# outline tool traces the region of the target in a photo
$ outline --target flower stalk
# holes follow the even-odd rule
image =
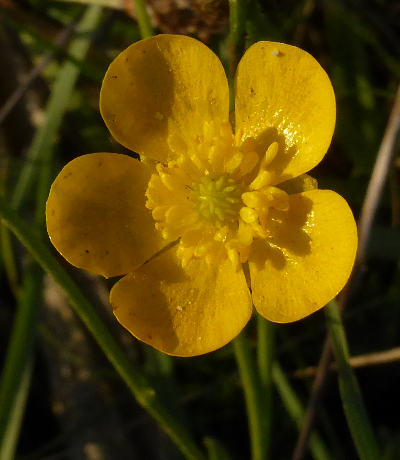
[[[229,24],[230,28],[229,33],[229,70],[232,77],[234,76],[239,60],[244,51],[244,44],[245,42],[244,37],[247,13],[247,0],[229,0]]]
[[[264,412],[263,416],[265,420],[265,425],[264,440],[266,452],[266,459],[270,458],[271,433],[273,410],[272,402],[273,400],[272,394],[273,388],[272,372],[275,353],[275,328],[273,324],[259,315],[257,317],[257,338],[258,336],[257,351],[258,369],[260,377],[264,407]]]
[[[266,420],[264,412],[264,408],[261,385],[255,362],[251,353],[250,347],[244,334],[242,332],[233,342],[233,347],[241,378],[246,404],[250,437],[252,460],[265,460],[267,458],[267,444],[268,436],[266,436]]]
[[[134,0],[134,6],[137,20],[141,36],[143,38],[151,37],[154,33],[153,28],[151,24],[150,18],[146,9],[146,4],[144,0]]]

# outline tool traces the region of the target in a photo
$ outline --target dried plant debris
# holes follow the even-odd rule
[[[227,25],[228,21],[228,0],[148,0],[148,4],[151,11],[154,24],[162,33],[189,34],[198,38],[204,42],[209,42],[212,36],[223,32]]]

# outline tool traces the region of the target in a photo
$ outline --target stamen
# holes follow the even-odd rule
[[[266,196],[261,192],[257,191],[252,191],[254,192],[247,192],[242,194],[242,199],[243,201],[246,205],[247,206],[251,208],[258,209],[263,207],[268,206],[268,204]]]
[[[271,143],[266,152],[263,160],[264,162],[262,166],[264,167],[270,165],[271,163],[275,158],[278,152],[279,148],[279,146],[277,142],[272,142],[274,143]]]
[[[177,254],[184,268],[193,258],[202,258],[208,263],[219,263],[228,258],[235,267],[248,260],[254,238],[266,238],[268,234],[268,218],[271,207],[285,212],[289,207],[289,197],[285,191],[272,185],[274,179],[273,172],[267,169],[277,156],[279,147],[277,142],[270,143],[261,159],[257,152],[259,145],[251,138],[247,138],[240,147],[235,146],[235,141],[230,124],[226,122],[221,123],[209,122],[204,124],[203,130],[190,144],[190,150],[179,136],[169,138],[169,146],[176,156],[166,165],[156,165],[156,172],[151,176],[146,193],[146,207],[151,210],[157,228],[165,239],[172,240],[180,239],[177,249]]]
[[[279,188],[275,187],[267,187],[263,192],[270,203],[270,205],[276,209],[286,211],[289,207],[289,197],[287,193],[283,190]]]
[[[263,170],[258,173],[258,174],[254,180],[250,183],[249,188],[252,190],[257,190],[262,188],[271,183],[272,175],[269,171]]]
[[[242,207],[240,210],[240,216],[243,220],[245,222],[250,224],[258,221],[258,214],[256,210],[246,207]]]

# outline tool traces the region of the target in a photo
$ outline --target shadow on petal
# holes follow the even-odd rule
[[[163,52],[156,46],[149,46],[149,42],[145,41],[130,47],[118,56],[109,68],[104,79],[101,94],[100,104],[102,116],[108,128],[117,141],[126,147],[139,153],[144,153],[152,158],[159,159],[164,158],[168,155],[166,141],[168,134],[168,122],[172,115],[173,99],[176,88],[170,64],[165,58]]]
[[[253,244],[251,260],[256,264],[259,271],[263,269],[268,259],[276,269],[284,269],[286,263],[294,257],[301,257],[310,254],[311,248],[311,239],[309,235],[309,227],[312,226],[312,201],[304,196],[301,200],[295,200],[296,195],[290,196],[291,202],[290,207],[288,211],[280,211],[273,209],[270,210],[267,227],[269,235],[266,240],[256,240]]]
[[[267,170],[272,173],[272,181],[271,185],[275,185],[290,179],[294,176],[284,173],[292,159],[297,155],[298,151],[297,147],[294,145],[288,145],[287,140],[283,134],[279,134],[277,128],[273,127],[269,127],[263,131],[254,139],[255,149],[260,159],[262,159],[269,146],[274,142],[278,142],[278,152],[276,156],[268,166]],[[253,171],[253,175],[257,172]]]

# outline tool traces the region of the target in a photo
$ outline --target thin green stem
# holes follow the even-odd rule
[[[265,416],[265,402],[262,391],[262,386],[258,372],[250,349],[245,337],[241,334],[233,341],[233,346],[242,382],[246,404],[252,457],[253,460],[266,460],[269,442],[268,428]],[[244,50],[244,38],[247,8],[247,0],[229,0],[229,22],[230,26],[229,41],[229,71],[230,93],[230,107],[234,108],[234,101],[233,80],[238,62]]]
[[[140,405],[153,416],[164,430],[176,444],[187,459],[200,460],[205,458],[191,438],[185,428],[176,421],[161,403],[155,391],[148,383],[143,375],[132,367],[126,355],[111,334],[92,306],[85,297],[77,285],[54,257],[48,245],[15,213],[4,199],[0,196],[0,216],[5,224],[15,235],[44,270],[49,274],[65,293],[76,314],[80,317],[120,376],[126,384]]]
[[[208,453],[208,460],[231,460],[231,457],[224,447],[215,439],[208,437],[204,439],[204,443],[207,449]]]
[[[178,396],[180,392],[176,385],[174,377],[174,359],[170,356],[160,352],[147,345],[142,345],[145,356],[144,372],[153,384],[160,398],[164,403],[174,417],[183,424],[187,422],[186,415],[181,404],[179,403]]]
[[[242,333],[233,341],[233,346],[242,382],[245,398],[247,410],[252,457],[253,460],[265,460],[266,456],[266,426],[264,414],[264,401],[262,396],[261,385],[249,344]]]
[[[274,357],[275,329],[274,325],[259,315],[257,317],[257,322],[258,342],[257,349],[258,367],[260,378],[264,403],[265,432],[264,432],[266,451],[266,459],[270,457],[271,432],[272,420],[272,393],[273,389],[272,378],[272,368]]]
[[[9,231],[0,223],[0,274],[3,268],[6,275],[11,289],[15,298],[17,298],[18,292],[18,271],[16,262],[13,251],[12,242]],[[0,161],[0,194],[5,197],[7,185],[8,162],[8,158]]]
[[[0,250],[5,272],[12,292],[16,299],[18,295],[19,286],[17,265],[15,259],[13,249],[12,241],[10,233],[4,226],[0,224]]]
[[[243,53],[245,40],[244,36],[246,28],[247,8],[247,0],[229,0],[229,71],[230,77],[233,78],[235,74],[236,68],[240,58]]]
[[[40,303],[41,289],[41,270],[35,264],[27,273],[24,279],[24,284],[21,290],[17,311],[9,343],[2,375],[0,389],[0,460],[8,460],[13,458],[23,417],[29,385],[33,358],[33,346],[36,328],[37,310],[36,305]]]
[[[141,36],[143,38],[151,37],[154,33],[151,23],[150,18],[147,12],[145,2],[144,0],[134,0],[134,4],[136,16]]]
[[[4,441],[1,445],[0,450],[0,460],[9,460],[14,459],[16,451],[23,420],[25,413],[26,404],[29,394],[32,378],[34,363],[34,353],[32,352],[28,356],[21,376],[18,383],[17,392],[14,388],[14,400],[12,405],[10,408],[10,418],[8,423],[5,427],[4,434]]]
[[[290,385],[289,381],[279,364],[276,361],[273,365],[272,374],[274,383],[284,405],[287,411],[299,429],[301,426],[305,411],[303,405]],[[310,450],[312,455],[315,460],[330,460],[331,456],[325,444],[317,433],[312,433],[310,440]]]
[[[363,400],[359,385],[349,361],[349,354],[347,341],[343,324],[338,306],[335,301],[331,301],[325,309],[327,324],[338,369],[338,375],[340,392],[343,406],[348,425],[360,458],[362,460],[374,460],[380,458],[379,449]]]

